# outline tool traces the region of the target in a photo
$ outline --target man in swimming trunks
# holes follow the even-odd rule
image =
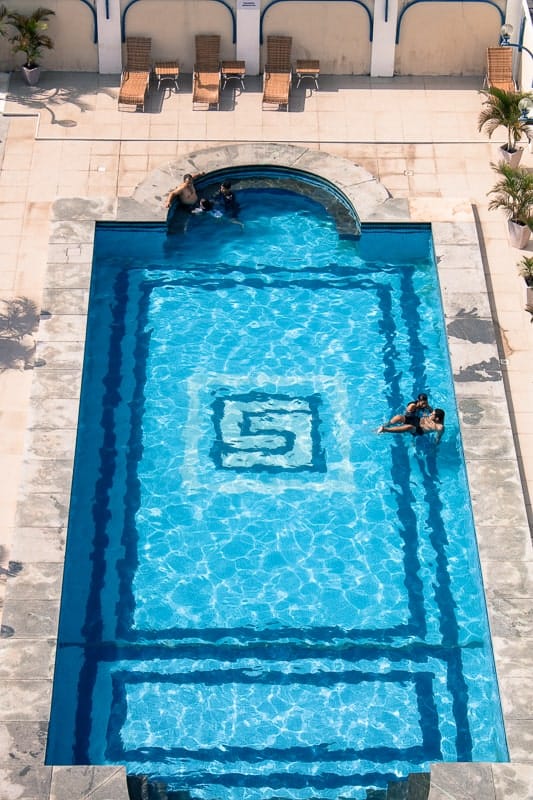
[[[436,433],[435,440],[438,445],[444,431],[444,421],[445,413],[443,409],[436,408],[427,416],[415,417],[415,421],[398,424],[393,427],[383,425],[376,431],[379,433],[404,433],[408,432],[415,436],[422,435],[428,433]]]
[[[392,417],[389,421],[388,425],[393,425],[398,423],[416,425],[421,416],[430,414],[433,409],[429,406],[427,394],[422,393],[418,395],[417,399],[409,402],[406,407],[404,414],[399,414]]]
[[[182,183],[170,192],[167,198],[166,207],[170,208],[175,201],[179,201],[181,206],[189,210],[198,205],[199,200],[195,186],[194,181],[206,174],[202,172],[194,175],[189,174],[185,174]]]

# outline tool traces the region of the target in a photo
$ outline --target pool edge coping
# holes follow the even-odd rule
[[[212,171],[224,165],[267,164],[269,160],[317,174],[338,186],[354,204],[362,222],[410,222],[407,204],[394,200],[374,176],[348,160],[303,147],[262,143],[204,149],[152,172],[129,199],[59,198],[55,204],[42,306],[52,314],[40,324],[38,353],[47,363],[36,371],[32,383],[30,422],[24,461],[23,489],[18,504],[13,559],[23,561],[29,570],[49,578],[43,598],[15,579],[8,581],[3,622],[17,619],[16,636],[4,641],[16,669],[25,668],[10,702],[33,711],[30,738],[41,736],[49,721],[62,572],[76,434],[95,221],[162,221],[163,199],[185,172]],[[531,670],[531,626],[527,619],[530,577],[526,567],[531,558],[531,543],[504,385],[475,222],[472,214],[472,222],[431,222],[457,402],[504,720],[511,762],[491,766],[495,790],[498,782],[494,775],[507,773],[529,757],[525,709],[531,706],[531,692],[519,692]],[[75,791],[111,780],[125,781],[125,769],[113,767],[47,767],[35,764],[44,793],[39,798],[55,797],[60,784],[81,780]],[[446,765],[437,764],[441,786]],[[30,622],[38,612],[40,623],[37,631]],[[41,665],[26,657],[31,649]],[[493,419],[502,421],[496,436]],[[480,765],[466,764],[467,772]]]

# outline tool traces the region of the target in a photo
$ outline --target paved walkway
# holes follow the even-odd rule
[[[487,192],[495,182],[489,163],[497,158],[497,143],[489,143],[477,131],[481,80],[429,78],[382,79],[322,77],[320,93],[294,91],[290,113],[262,111],[258,79],[250,79],[245,94],[225,90],[220,112],[192,111],[190,88],[184,79],[181,94],[153,92],[144,114],[116,111],[117,79],[81,74],[51,73],[43,76],[41,86],[31,90],[13,75],[4,109],[9,131],[3,139],[3,158],[0,176],[0,298],[26,296],[41,306],[49,237],[51,205],[59,197],[106,198],[112,205],[120,198],[129,198],[152,171],[199,149],[236,142],[290,142],[345,157],[377,176],[393,197],[407,202],[412,220],[443,222],[471,220],[474,207],[494,316],[499,333],[499,356],[508,387],[509,404],[530,522],[533,485],[533,324],[524,309],[523,286],[516,269],[521,253],[509,247],[504,216],[488,210]],[[30,423],[28,399],[33,370],[11,369],[0,373],[0,525],[1,565],[7,572],[26,432]],[[523,163],[533,167],[533,156],[526,151]],[[465,270],[469,267],[470,250],[465,247]]]

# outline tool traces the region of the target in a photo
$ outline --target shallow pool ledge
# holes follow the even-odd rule
[[[407,200],[392,198],[384,186],[368,171],[348,160],[330,155],[324,152],[293,145],[261,143],[239,144],[197,151],[178,161],[171,162],[154,171],[136,189],[132,198],[119,199],[119,213],[129,221],[162,221],[167,193],[182,181],[184,174],[206,173],[247,166],[287,168],[307,173],[320,178],[341,191],[357,216],[362,221],[405,221],[410,218]]]

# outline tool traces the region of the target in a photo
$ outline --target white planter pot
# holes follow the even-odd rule
[[[515,149],[514,151],[509,151],[503,146],[499,148],[500,160],[505,162],[514,168],[518,166],[521,160],[523,152],[523,148],[520,147]]]
[[[31,69],[25,66],[21,67],[26,83],[31,86],[35,86],[38,82],[40,77],[41,69],[39,66],[31,68]]]
[[[528,285],[524,280],[525,294],[525,306],[526,310],[531,310],[533,313],[533,285]]]
[[[508,220],[509,239],[512,246],[518,249],[524,249],[529,241],[531,234],[529,226]]]

